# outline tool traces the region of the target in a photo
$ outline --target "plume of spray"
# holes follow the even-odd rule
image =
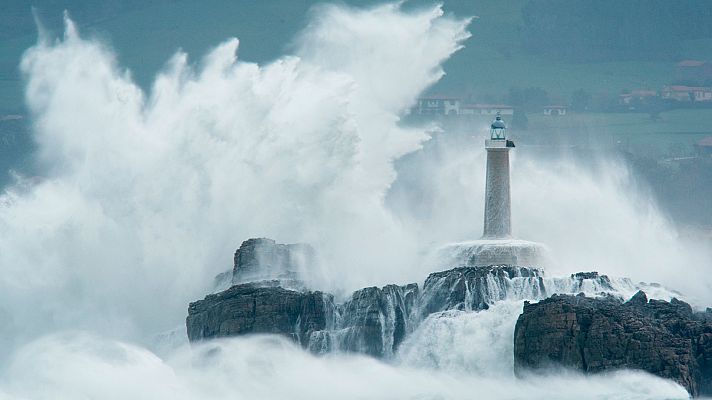
[[[3,194],[0,221],[1,296],[13,325],[37,333],[58,328],[94,329],[133,338],[175,326],[184,317],[187,303],[206,294],[214,275],[230,267],[230,255],[244,238],[266,236],[285,242],[304,241],[315,244],[329,269],[312,271],[317,285],[350,289],[374,283],[401,280],[417,247],[383,205],[384,194],[395,178],[392,160],[418,148],[427,135],[421,130],[398,127],[399,113],[413,102],[416,95],[443,75],[440,64],[462,45],[468,21],[444,17],[440,6],[404,13],[396,3],[363,10],[324,5],[314,11],[313,20],[297,40],[296,53],[264,66],[237,61],[238,39],[229,39],[208,53],[198,66],[191,66],[185,53],[177,53],[155,80],[149,95],[144,93],[117,64],[112,51],[98,41],[82,38],[68,16],[63,40],[53,42],[44,37],[24,55],[21,67],[26,79],[27,104],[32,113],[39,160],[47,168],[46,179],[33,185],[17,185]]]

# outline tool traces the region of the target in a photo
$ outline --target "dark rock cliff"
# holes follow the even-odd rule
[[[421,310],[424,316],[436,312],[450,309],[469,310],[480,310],[487,309],[493,302],[503,300],[512,296],[519,298],[540,298],[545,296],[546,290],[543,283],[541,270],[531,268],[512,266],[489,266],[485,267],[460,267],[445,271],[430,274],[424,283],[421,304]]]
[[[685,387],[692,396],[712,395],[712,320],[709,313],[695,313],[687,303],[674,299],[669,302],[654,300],[648,301],[645,293],[639,292],[625,303],[614,298],[588,298],[583,296],[555,295],[548,299],[532,304],[525,302],[524,309],[516,324],[514,346],[515,370],[520,371],[560,365],[592,373],[618,369],[639,369],[673,380]]]
[[[293,339],[303,347],[319,354],[337,350],[363,353],[377,357],[387,357],[393,354],[406,335],[413,327],[412,317],[418,289],[416,284],[403,286],[389,285],[382,288],[372,287],[359,290],[345,304],[335,305],[332,295],[317,291],[304,291],[281,288],[276,280],[235,285],[226,291],[208,296],[204,299],[190,304],[186,321],[188,337],[190,341],[249,334],[279,334]]]
[[[517,370],[560,364],[592,373],[618,368],[642,369],[679,382],[693,394],[710,393],[712,385],[712,313],[693,313],[688,304],[675,300],[671,302],[649,301],[642,291],[625,303],[614,295],[637,290],[630,280],[613,279],[595,272],[576,273],[570,276],[547,278],[539,269],[514,266],[463,266],[430,274],[421,288],[416,284],[369,287],[355,291],[351,296],[336,304],[331,294],[307,289],[307,284],[300,281],[300,269],[313,265],[315,257],[310,246],[279,244],[269,239],[249,239],[236,250],[234,268],[219,276],[223,290],[190,304],[186,321],[187,333],[191,342],[214,338],[252,334],[278,334],[291,339],[307,350],[319,354],[336,351],[361,353],[380,358],[392,358],[404,340],[428,315],[449,310],[481,311],[498,301],[509,300],[543,299],[555,293],[595,293],[600,299],[557,295],[535,304],[526,304],[517,324],[515,335],[515,362]]]
[[[217,294],[208,295],[205,299],[190,304],[186,323],[188,337],[190,341],[248,334],[264,333],[281,334],[291,338],[305,346],[312,332],[323,330],[327,327],[328,319],[333,312],[333,296],[320,292],[288,290],[278,286],[277,280],[237,285]]]
[[[540,298],[545,291],[541,278],[541,271],[531,268],[507,266],[467,266],[431,274],[425,282],[423,291],[414,283],[402,286],[390,285],[381,288],[371,287],[358,290],[341,304],[335,304],[332,294],[306,290],[304,282],[299,281],[301,269],[313,267],[316,259],[313,248],[304,244],[280,244],[270,239],[258,238],[245,240],[235,252],[233,269],[216,276],[217,293],[190,304],[186,323],[189,340],[194,341],[220,337],[262,333],[275,333],[290,337],[312,352],[347,351],[388,358],[393,355],[406,336],[429,314],[452,309],[469,310],[487,309],[489,304],[507,298]]]
[[[370,287],[358,290],[341,304],[334,304],[333,296],[327,293],[308,291],[292,280],[275,280],[236,284],[226,290],[208,296],[204,299],[190,304],[186,324],[190,341],[258,333],[275,333],[289,337],[314,353],[337,351],[356,352],[384,358],[392,357],[408,333],[412,332],[424,318],[433,313],[452,309],[482,310],[488,308],[488,304],[507,298],[537,298],[544,290],[539,270],[522,267],[493,266],[489,267],[463,267],[431,274],[426,281],[422,293],[416,283],[400,286]],[[245,241],[236,254],[236,269],[242,269],[244,264],[257,259],[272,259],[274,252],[256,257],[249,240]],[[259,276],[259,266],[252,266],[257,269],[255,275]],[[267,249],[276,249],[267,242]],[[290,288],[283,287],[285,282],[290,283]]]
[[[299,270],[314,264],[315,255],[312,247],[306,244],[280,244],[271,239],[263,238],[254,238],[244,241],[235,253],[232,274],[232,283],[243,283],[253,281],[273,279],[297,279]]]
[[[362,353],[378,357],[391,357],[407,334],[413,330],[415,322],[413,316],[415,309],[418,293],[418,285],[413,283],[405,286],[389,285],[382,288],[372,287],[362,289],[355,292],[349,300],[338,308],[338,318],[332,332],[328,333],[333,347],[327,350],[338,350]]]

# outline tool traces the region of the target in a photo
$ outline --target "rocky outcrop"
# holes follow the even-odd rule
[[[435,273],[429,275],[424,284],[421,302],[421,311],[424,317],[435,312],[452,309],[467,310],[480,310],[487,309],[489,304],[509,298],[522,299],[534,299],[546,297],[546,290],[542,277],[542,273],[539,269],[511,266],[489,266],[487,267],[462,267]]]
[[[392,357],[407,335],[431,314],[449,310],[479,311],[488,309],[491,304],[503,300],[543,299],[555,293],[577,293],[581,291],[599,295],[603,293],[634,293],[636,287],[628,280],[615,280],[595,272],[577,273],[570,276],[547,278],[540,269],[515,266],[473,266],[471,255],[467,255],[460,267],[429,274],[421,290],[416,283],[400,286],[370,287],[358,290],[337,305],[332,294],[308,290],[306,284],[300,281],[300,269],[313,264],[315,256],[310,246],[298,244],[279,244],[269,239],[248,239],[236,250],[233,270],[219,275],[216,279],[220,282],[216,293],[190,305],[186,322],[189,339],[193,341],[221,337],[260,333],[273,333],[289,337],[311,352],[322,353],[335,351],[354,352],[385,358]]]
[[[546,293],[539,270],[521,267],[493,266],[489,267],[463,267],[431,274],[426,281],[422,293],[416,283],[401,286],[369,287],[357,291],[341,304],[334,304],[332,295],[320,292],[310,292],[297,284],[285,289],[284,284],[293,280],[277,280],[238,284],[224,291],[207,296],[204,300],[191,303],[186,323],[189,339],[193,341],[218,337],[233,336],[255,333],[275,333],[290,337],[314,353],[324,353],[334,351],[356,352],[373,356],[387,358],[392,357],[408,333],[412,332],[422,320],[431,313],[453,309],[466,310],[483,310],[496,301],[507,299],[539,298]],[[252,265],[250,260],[260,259],[251,241],[245,241],[236,255],[236,266]]]
[[[186,322],[189,339],[193,341],[229,336],[262,333],[275,333],[291,338],[314,353],[324,353],[334,351],[356,352],[378,357],[388,358],[394,355],[402,341],[430,314],[453,309],[473,311],[488,309],[490,304],[507,299],[540,299],[558,291],[568,292],[585,288],[609,288],[611,283],[606,276],[595,273],[578,274],[558,279],[545,279],[540,269],[512,266],[477,266],[469,265],[431,274],[425,281],[422,291],[416,283],[359,289],[341,304],[335,304],[333,295],[317,291],[309,291],[299,279],[299,269],[314,262],[314,253],[310,246],[299,244],[279,244],[269,239],[250,239],[243,242],[235,254],[233,269],[217,276],[218,292],[190,305]]]
[[[190,304],[186,321],[188,337],[190,341],[249,334],[279,334],[292,339],[303,347],[317,353],[336,351],[356,352],[378,357],[390,357],[413,327],[413,317],[418,288],[416,284],[401,286],[389,285],[382,288],[372,287],[359,290],[344,304],[335,306],[332,295],[326,293],[286,289],[279,286],[279,280],[236,285],[220,293],[208,295],[205,299]]]
[[[244,241],[235,253],[232,275],[232,283],[242,283],[254,281],[274,279],[283,280],[296,280],[300,270],[314,264],[315,256],[313,248],[306,244],[280,244],[271,239],[263,238],[254,238]]]
[[[322,337],[314,337],[309,348],[320,352],[337,350],[362,353],[377,357],[391,357],[407,334],[413,331],[416,322],[414,318],[416,303],[418,296],[418,285],[413,283],[405,286],[389,285],[382,288],[370,287],[356,291],[349,300],[339,307],[335,325],[332,330]],[[325,346],[319,341],[325,338],[329,341],[329,346]]]
[[[334,313],[333,296],[320,292],[288,290],[278,286],[278,281],[265,282],[236,285],[220,293],[209,295],[204,299],[190,304],[186,322],[188,338],[191,341],[248,334],[280,334],[293,339],[306,347],[312,332],[325,330],[330,316]]]
[[[514,343],[515,370],[520,371],[560,365],[591,373],[620,369],[639,369],[677,382],[683,386],[694,396],[712,394],[712,320],[709,313],[695,313],[687,303],[674,299],[669,302],[654,300],[648,301],[645,293],[639,292],[625,303],[615,298],[590,298],[582,296],[556,295],[536,303],[525,302],[524,309],[516,324]]]

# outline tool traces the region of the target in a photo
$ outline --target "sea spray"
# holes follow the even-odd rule
[[[503,321],[513,316],[501,317],[485,314],[461,313],[445,316],[451,320],[439,327],[433,326],[435,337],[413,336],[425,340],[426,351],[411,352],[400,366],[384,363],[368,357],[350,355],[314,356],[301,350],[285,339],[271,336],[258,336],[215,341],[179,349],[163,360],[140,347],[85,334],[60,334],[46,337],[18,350],[3,375],[1,394],[7,399],[67,400],[81,398],[96,398],[112,400],[169,398],[178,400],[257,399],[394,399],[470,399],[475,395],[486,398],[560,400],[569,399],[688,399],[686,391],[674,383],[644,373],[624,371],[606,375],[588,376],[566,372],[533,378],[517,379],[503,367],[512,360],[505,355],[496,356],[495,349],[500,349],[506,336]],[[462,347],[435,356],[439,364],[436,368],[426,352],[449,342]],[[496,342],[475,343],[470,337]],[[476,373],[469,368],[480,368]]]
[[[468,21],[444,15],[439,6],[407,12],[392,4],[364,9],[324,6],[301,36],[295,52],[264,66],[238,61],[238,40],[230,39],[214,48],[198,64],[190,61],[187,54],[177,53],[159,73],[149,93],[142,92],[105,44],[82,36],[67,16],[64,39],[43,38],[23,55],[22,66],[34,134],[45,175],[29,187],[10,187],[0,202],[0,297],[9,322],[4,340],[25,340],[59,329],[82,329],[139,341],[172,327],[184,318],[187,304],[210,290],[213,277],[231,264],[230,256],[238,243],[251,236],[269,236],[289,242],[309,242],[317,248],[323,261],[305,271],[316,285],[349,291],[372,284],[405,281],[417,259],[418,243],[392,218],[381,200],[395,176],[391,160],[417,148],[427,136],[422,129],[399,127],[399,116],[424,89],[442,76],[441,63],[462,46]]]

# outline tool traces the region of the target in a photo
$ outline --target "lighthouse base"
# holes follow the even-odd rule
[[[512,265],[543,268],[547,263],[549,251],[547,247],[540,243],[515,239],[483,239],[445,245],[438,252],[438,259],[443,265],[451,267],[455,265],[474,266],[507,265]]]

